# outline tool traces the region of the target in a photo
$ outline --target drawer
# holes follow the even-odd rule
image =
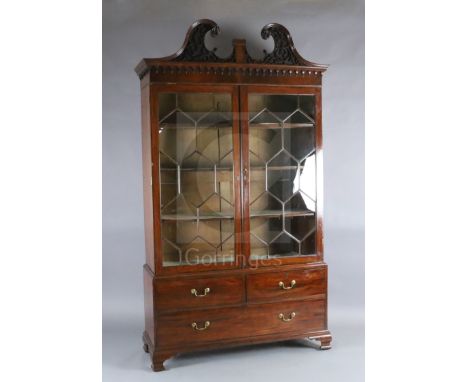
[[[158,343],[161,348],[166,348],[240,338],[287,332],[298,333],[326,329],[325,307],[325,300],[300,301],[249,305],[238,307],[181,312],[160,315],[157,319],[157,333]]]
[[[247,276],[247,300],[250,302],[262,302],[283,300],[303,298],[307,298],[316,295],[323,295],[316,297],[325,298],[326,289],[327,271],[326,267],[319,269],[312,269],[253,274]]]
[[[157,310],[185,309],[190,308],[201,308],[219,305],[233,305],[242,303],[244,300],[244,284],[242,276],[230,276],[226,277],[220,277],[192,278],[172,280],[168,279],[157,279],[155,283],[155,304]]]

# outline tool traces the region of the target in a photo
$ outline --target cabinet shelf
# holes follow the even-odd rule
[[[200,215],[198,216],[194,215],[182,214],[162,214],[161,217],[162,220],[177,221],[187,221],[206,220],[229,219],[233,219],[234,215],[231,213],[220,213],[212,212],[212,213]]]
[[[304,169],[304,166],[268,166],[268,171],[280,171],[291,170]],[[180,171],[185,172],[209,171],[213,171],[215,167],[190,167],[182,168],[181,166]],[[265,171],[265,166],[251,166],[249,171]],[[234,169],[231,167],[217,167],[215,171],[231,171]],[[169,172],[178,170],[175,168],[169,168],[161,167],[160,170]]]
[[[251,248],[250,259],[253,260],[277,259],[292,257],[302,257],[314,255],[315,254],[300,254],[296,252],[289,252],[277,254],[272,254],[268,255],[265,253],[265,249],[261,248]]]
[[[312,123],[283,123],[285,124],[277,123],[255,123],[249,124],[249,127],[255,129],[279,129],[283,128],[287,129],[302,128],[309,128],[314,126],[314,123],[310,122]]]
[[[159,127],[160,131],[163,130],[185,129],[219,129],[232,128],[232,123],[224,123],[226,124],[221,123],[213,125],[198,125],[182,123],[181,124],[175,123],[160,123]]]
[[[164,260],[163,266],[178,266],[204,264],[210,264],[221,263],[219,264],[227,263],[231,263],[235,262],[235,256],[233,251],[230,251],[226,253],[219,253],[216,255],[211,252],[203,252],[197,253],[198,258],[191,258],[187,260],[179,261]]]
[[[214,167],[187,167],[185,168],[181,167],[180,170],[182,172],[196,172],[201,171],[199,172],[206,171],[214,171]],[[216,171],[224,171],[224,172],[228,171],[232,171],[234,169],[231,167],[216,167]],[[177,171],[177,168],[163,168],[163,167],[159,170],[168,172],[171,171]]]
[[[316,214],[313,212],[308,210],[292,211],[284,211],[284,213],[280,210],[264,210],[260,211],[255,211],[250,213],[250,217],[258,217],[269,218],[280,217],[284,215],[285,217],[292,217],[313,216]]]
[[[181,123],[183,124],[171,123],[161,123],[159,126],[160,131],[162,130],[185,129],[215,129],[232,128],[232,123],[209,125],[199,125],[189,124]],[[252,123],[248,126],[253,129],[281,129],[282,127],[286,129],[303,128],[309,128],[314,126],[314,123],[285,123],[284,124],[278,123]]]
[[[187,221],[206,220],[229,219],[234,219],[234,214],[230,213],[213,212],[197,216],[196,215],[180,214],[162,214],[161,217],[162,220],[171,221]],[[282,217],[283,215],[286,217],[298,217],[315,216],[314,212],[308,210],[294,211],[285,211],[284,213],[280,210],[264,210],[260,211],[254,211],[250,213],[250,217],[254,218],[256,217],[271,218]]]

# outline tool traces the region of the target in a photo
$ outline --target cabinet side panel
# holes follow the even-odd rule
[[[153,282],[153,273],[149,272],[147,267],[144,267],[143,273],[144,281],[144,300],[145,322],[145,330],[154,346],[155,343],[154,313]]]
[[[145,222],[145,243],[146,263],[154,273],[154,249],[153,216],[153,201],[151,179],[151,131],[150,108],[150,86],[144,86],[141,90],[141,136],[143,160],[143,195]]]
[[[155,268],[154,249],[153,213],[152,188],[152,165],[151,142],[150,100],[150,86],[146,86],[141,89],[142,134],[142,157],[143,179],[144,207],[145,239],[146,259],[146,263],[154,273]]]
[[[323,198],[324,198],[323,185],[323,147],[322,124],[322,96],[321,88],[319,88],[316,97],[316,138],[316,184],[317,206],[317,242],[316,246],[317,254],[322,261],[324,257],[324,252],[323,207],[324,203]]]

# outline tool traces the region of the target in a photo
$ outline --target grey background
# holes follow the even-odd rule
[[[283,381],[289,379],[323,381],[364,381],[364,0],[266,0],[250,1],[200,0],[196,1],[178,0],[103,0],[103,379],[107,381],[174,380],[182,381],[205,380],[239,380],[245,378],[253,380]],[[179,50],[190,23],[201,18],[211,18],[221,26],[221,34],[214,39],[207,38],[207,46],[217,46],[219,56],[230,54],[232,38],[246,38],[250,55],[261,57],[263,48],[270,50],[273,44],[260,38],[260,29],[269,22],[279,22],[288,28],[301,55],[309,60],[330,65],[323,84],[324,166],[325,183],[325,255],[329,268],[329,326],[334,338],[332,351],[318,352],[309,344],[299,341],[202,353],[182,355],[167,362],[168,371],[156,374],[150,372],[150,359],[141,349],[141,335],[143,328],[142,266],[144,262],[144,246],[139,81],[133,69],[141,58],[166,56]]]

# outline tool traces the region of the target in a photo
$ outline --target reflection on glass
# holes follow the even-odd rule
[[[249,135],[250,177],[251,259],[262,259],[309,255],[315,254],[316,206],[315,118],[315,103],[314,96],[300,95],[278,95],[250,94],[249,99]]]
[[[163,250],[163,266],[172,266],[234,261],[234,207],[232,121],[231,96],[227,94],[199,93],[165,93],[159,95],[159,137],[161,226],[161,234]]]

